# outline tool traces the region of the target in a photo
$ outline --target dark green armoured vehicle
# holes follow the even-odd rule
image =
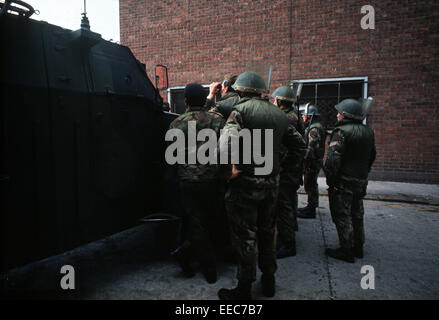
[[[102,39],[99,34],[90,31],[86,24],[75,32],[44,22],[28,19],[34,9],[20,1],[1,2],[0,27],[1,58],[0,63],[0,140],[1,164],[0,168],[1,208],[1,271],[65,251],[132,226],[142,217],[155,212],[166,212],[161,200],[164,166],[164,132],[175,116],[162,111],[162,99],[147,75],[144,67],[133,55],[129,48]]]

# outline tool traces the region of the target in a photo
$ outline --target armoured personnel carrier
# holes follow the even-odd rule
[[[164,161],[164,132],[175,115],[162,112],[162,98],[148,77],[145,68],[127,47],[102,39],[100,35],[90,30],[85,15],[80,30],[72,31],[45,22],[29,19],[35,9],[19,0],[0,2],[0,40],[1,46],[0,79],[1,205],[1,269],[5,270],[59,253],[135,225],[139,218],[155,212],[167,212],[162,200]]]

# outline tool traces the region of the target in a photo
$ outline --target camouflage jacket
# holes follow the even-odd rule
[[[301,117],[298,117],[297,113],[293,108],[289,108],[287,109],[282,109],[285,113],[286,114],[290,125],[294,126],[294,127],[304,138],[305,130],[303,121]]]
[[[283,144],[282,144],[280,153],[281,165],[282,170],[280,175],[280,179],[281,183],[287,183],[296,185],[300,187],[302,172],[302,168],[303,158],[305,154],[306,150],[306,144],[301,134],[297,131],[298,119],[296,112],[291,108],[287,109],[282,109],[287,117],[289,125],[288,129],[294,143],[290,144],[290,148]]]
[[[368,174],[376,157],[376,153],[374,133],[367,125],[363,125],[360,120],[344,119],[337,123],[336,127],[332,133],[324,169],[327,180],[328,187],[345,187],[360,190],[366,189]]]
[[[208,112],[199,107],[191,107],[191,109],[174,120],[170,125],[169,129],[178,129],[182,130],[186,138],[185,145],[185,154],[186,164],[178,164],[178,176],[181,181],[195,182],[210,181],[218,178],[219,166],[215,164],[201,164],[196,161],[196,164],[188,164],[188,156],[189,152],[195,152],[206,142],[196,140],[196,150],[193,148],[189,148],[188,143],[188,121],[196,121],[196,133],[203,129],[213,129],[215,132],[218,140],[220,135],[220,131],[223,127],[225,123],[224,119],[220,114],[213,112]]]
[[[244,162],[240,153],[241,158],[236,166],[238,170],[242,171],[236,179],[232,180],[234,184],[252,188],[272,188],[277,186],[279,182],[280,157],[281,145],[284,144],[289,150],[293,150],[297,145],[297,140],[300,135],[296,131],[288,130],[288,120],[285,114],[277,107],[263,99],[256,97],[243,97],[235,106],[231,114],[228,119],[220,138],[220,149],[222,153],[226,148],[230,150],[230,141],[229,136],[237,138],[235,133],[239,133],[244,129],[249,129],[252,134],[252,140],[249,147],[251,151],[249,164]],[[266,159],[271,156],[273,166],[270,174],[260,175],[255,174],[255,169],[264,167],[264,164],[256,164],[254,160],[254,133],[256,129],[261,129],[262,136],[260,148],[263,152],[265,149],[265,130],[272,130],[273,135],[272,145],[273,147],[272,154],[265,154]],[[287,152],[287,156],[282,161],[286,163],[290,162],[294,158],[295,154]],[[241,150],[243,149],[241,139],[240,144]]]
[[[227,119],[232,111],[233,107],[239,102],[239,97],[237,93],[235,92],[227,92],[226,94],[219,99],[216,103],[212,100],[208,99],[206,102],[206,107],[211,110],[210,111],[214,112],[218,112],[222,114],[225,119]]]
[[[305,168],[314,168],[319,170],[322,166],[323,159],[325,151],[326,132],[324,128],[320,122],[313,122],[305,131],[305,140],[307,144],[307,148],[306,153],[304,159],[304,164]]]

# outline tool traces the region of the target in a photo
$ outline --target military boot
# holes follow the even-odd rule
[[[205,278],[207,282],[211,284],[216,282],[217,280],[217,274],[216,265],[214,264],[202,264],[201,267],[201,271]]]
[[[277,250],[277,254],[276,255],[277,259],[281,259],[286,257],[295,256],[296,254],[296,244],[294,241],[292,244],[288,245],[283,245]]]
[[[352,251],[354,250],[350,249],[344,248],[331,249],[327,248],[325,251],[326,255],[327,255],[333,258],[347,262],[354,263],[355,261],[355,259]]]
[[[316,210],[314,207],[306,206],[306,207],[298,209],[297,216],[298,218],[307,219],[314,219],[316,216]]]
[[[194,277],[195,273],[191,265],[189,256],[188,249],[182,246],[180,246],[172,252],[171,251],[171,256],[175,259],[180,266],[183,271],[185,277],[189,278]]]
[[[355,245],[353,251],[353,253],[356,258],[361,258],[359,259],[363,258],[363,246],[361,245]]]
[[[274,297],[275,293],[275,279],[274,275],[270,275],[262,274],[261,279],[262,288],[262,292],[265,297]]]
[[[251,282],[245,282],[239,281],[237,287],[233,289],[227,289],[223,288],[218,291],[218,295],[220,300],[252,300],[251,289],[252,285]]]

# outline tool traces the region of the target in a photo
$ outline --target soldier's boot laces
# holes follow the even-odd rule
[[[296,254],[296,244],[297,243],[293,242],[294,243],[288,246],[286,245],[282,245],[277,252],[277,259],[280,259],[288,257],[295,256]]]
[[[307,219],[314,219],[316,216],[316,208],[307,206],[306,207],[298,209],[297,216],[298,218]]]
[[[363,246],[361,245],[356,245],[355,247],[354,245],[353,253],[355,257],[360,259],[363,258]]]
[[[237,287],[233,289],[227,289],[223,288],[218,291],[218,295],[220,300],[252,300],[251,290],[252,284],[239,281]]]
[[[183,272],[185,277],[190,278],[196,275],[191,265],[190,260],[188,256],[187,249],[184,249],[186,248],[180,246],[172,252],[171,251],[171,256],[175,259],[180,266]]]
[[[326,255],[336,259],[351,263],[354,263],[355,261],[354,255],[353,254],[352,249],[343,248],[331,249],[327,248],[325,251]]]
[[[261,278],[262,292],[265,297],[274,297],[275,293],[275,279],[274,275],[272,275],[262,274]]]

